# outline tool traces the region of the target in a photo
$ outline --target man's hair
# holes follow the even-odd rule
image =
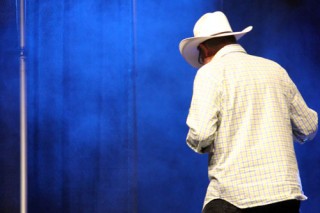
[[[237,43],[237,41],[235,37],[233,36],[225,36],[221,37],[217,37],[207,40],[203,42],[208,48],[216,48],[220,46],[224,46],[229,44],[233,44]]]
[[[201,56],[203,60],[204,57],[210,57],[214,55],[222,48],[227,45],[232,44],[236,44],[237,42],[236,38],[233,36],[224,36],[222,37],[217,37],[207,40],[202,43],[206,48],[206,52],[203,48],[200,47],[203,45],[199,45],[198,47],[199,53],[199,59]]]

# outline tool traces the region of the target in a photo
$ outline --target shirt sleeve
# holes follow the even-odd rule
[[[189,130],[186,141],[189,147],[193,150],[198,153],[206,153],[210,151],[210,146],[213,144],[219,123],[219,117],[221,101],[221,94],[219,86],[220,84],[217,80],[213,78],[207,70],[202,70],[200,69],[197,74],[194,81],[193,93],[189,114],[187,119],[187,123]]]
[[[305,102],[295,85],[293,87],[293,96],[292,101],[290,107],[290,116],[292,128],[293,135],[295,140],[301,143],[303,143],[314,138],[317,132],[318,128],[318,117],[317,112],[316,112],[308,107]]]

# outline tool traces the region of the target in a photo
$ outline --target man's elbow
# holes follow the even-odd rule
[[[293,122],[291,123],[292,125],[293,134],[296,141],[303,143],[309,140],[313,140],[316,135],[318,130],[318,114],[314,111],[312,111],[308,118],[304,119],[304,121],[297,124]]]
[[[300,143],[305,143],[307,141],[313,140],[317,134],[318,129],[318,125],[315,125],[311,128],[309,128],[304,131],[293,131],[294,136],[295,140],[299,142]]]
[[[318,131],[318,116],[317,112],[314,111],[314,121],[310,127],[308,136],[308,140],[312,140],[316,135]]]
[[[201,154],[210,152],[210,148],[212,143],[213,142],[212,137],[204,137],[200,135],[192,133],[193,132],[189,131],[186,141],[188,146],[194,151]]]

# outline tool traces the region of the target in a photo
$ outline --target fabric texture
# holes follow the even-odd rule
[[[291,199],[304,200],[308,198],[303,194],[293,143],[293,139],[301,143],[311,139],[315,136],[318,126],[318,114],[307,106],[297,88],[283,68],[278,64],[270,60],[250,55],[238,44],[233,44],[222,47],[210,62],[199,69],[194,80],[193,95],[187,121],[189,128],[187,143],[195,152],[209,154],[208,176],[210,181],[207,191],[204,205],[214,199],[223,199],[240,208],[245,208],[264,205]]]

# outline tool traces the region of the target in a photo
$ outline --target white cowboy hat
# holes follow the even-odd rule
[[[234,35],[237,40],[241,38],[243,35],[252,30],[252,25],[246,28],[240,32],[233,32],[228,20],[224,13],[220,11],[216,11],[216,12],[204,14],[196,23],[193,30],[194,36],[189,38],[184,39],[180,42],[179,47],[180,52],[187,62],[191,65],[196,68],[200,68],[203,64],[199,64],[198,59],[199,52],[197,48],[199,44],[207,40],[212,38],[219,37]]]

